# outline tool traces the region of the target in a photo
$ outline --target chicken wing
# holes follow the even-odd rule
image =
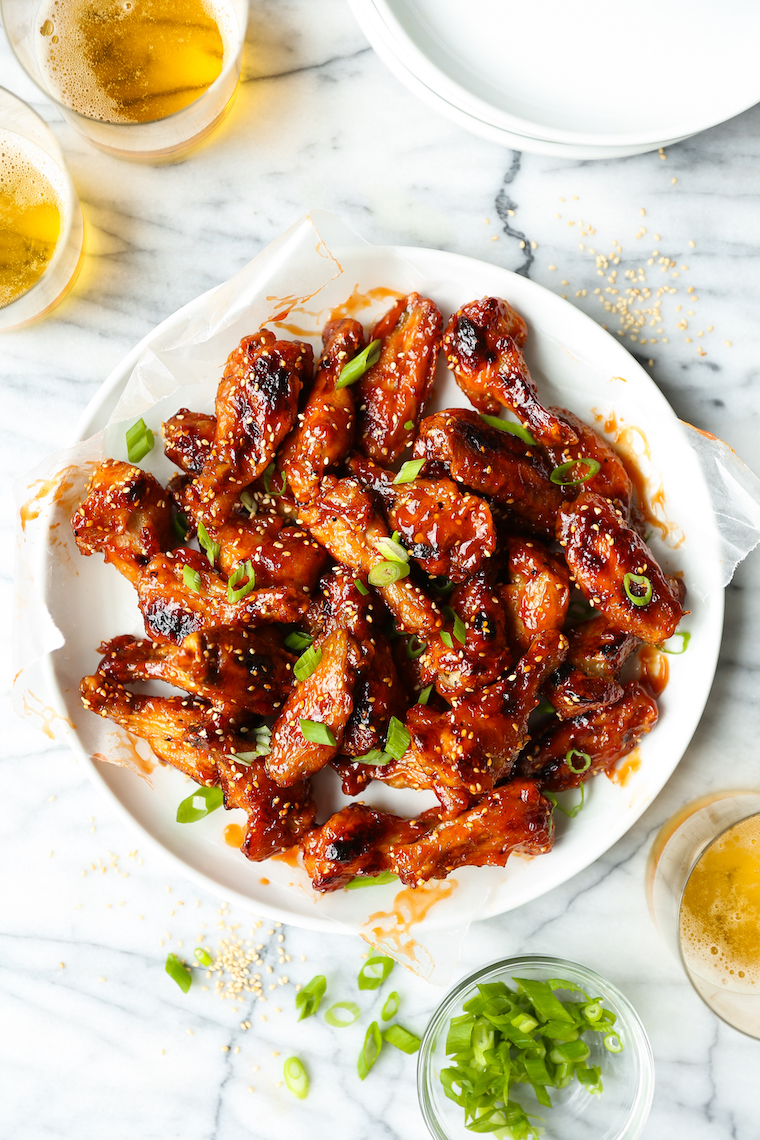
[[[494,414],[503,406],[514,412],[539,443],[575,443],[577,438],[570,425],[545,408],[538,399],[536,387],[521,353],[528,335],[524,320],[504,301],[492,296],[466,304],[451,317],[443,336],[443,349],[447,365],[454,373],[457,382],[475,407],[484,412]]]
[[[582,490],[595,493],[613,500],[622,510],[625,517],[629,519],[633,500],[633,484],[620,458],[610,445],[592,428],[568,410],[560,407],[552,407],[551,411],[562,421],[568,424],[577,438],[577,442],[566,442],[562,444],[545,443],[545,450],[553,469],[570,461],[585,458],[596,461],[600,469],[588,479],[588,467],[579,465],[575,471],[569,472],[566,478],[585,477],[581,485]],[[563,486],[563,492],[570,498],[575,498],[580,487],[576,484]]]
[[[429,676],[435,676],[436,690],[448,701],[472,692],[492,682],[508,669],[513,659],[507,639],[503,600],[485,571],[481,570],[455,589],[443,611],[447,620],[445,631],[430,642],[422,656],[421,664]]]
[[[358,875],[374,875],[389,870],[388,847],[394,841],[409,841],[430,828],[432,823],[416,820],[406,820],[392,814],[378,811],[362,803],[353,803],[333,815],[321,826],[311,831],[302,838],[301,843],[305,867],[316,890],[326,892],[340,889]]]
[[[621,512],[608,500],[590,492],[583,492],[571,503],[565,505],[558,515],[556,534],[561,545],[571,574],[581,591],[594,608],[604,614],[612,626],[652,644],[660,643],[673,635],[684,613],[681,602],[641,537],[625,523]]]
[[[567,661],[548,679],[543,692],[553,705],[557,716],[564,719],[597,709],[619,700],[624,693],[617,677],[627,658],[639,647],[640,641],[635,637],[612,628],[604,615],[598,615],[571,628],[568,633],[569,647]]]
[[[225,755],[217,760],[219,782],[224,794],[224,805],[226,809],[240,808],[246,812],[248,819],[241,849],[249,860],[260,861],[292,847],[314,826],[317,811],[308,781],[301,781],[283,790],[271,780],[262,761],[256,760],[246,764]]]
[[[507,582],[499,591],[505,607],[509,641],[515,649],[526,649],[538,633],[552,629],[562,629],[567,615],[569,595],[569,576],[562,559],[551,553],[541,542],[513,537],[505,541]]]
[[[162,432],[164,440],[164,450],[167,457],[185,472],[194,475],[200,474],[212,447],[216,433],[217,420],[214,415],[194,412],[186,408],[181,408],[176,414],[162,424]]]
[[[353,757],[360,757],[375,749],[383,750],[391,716],[403,721],[410,702],[397,672],[390,646],[383,634],[376,634],[374,640],[374,651],[370,666],[356,684],[353,694],[353,707],[345,729],[340,754]]]
[[[394,462],[413,438],[413,429],[403,426],[408,423],[417,424],[431,391],[435,374],[442,324],[441,314],[433,302],[414,292],[402,299],[376,324],[369,340],[381,339],[383,343],[380,359],[356,384],[357,440],[364,453],[377,463],[389,465]]]

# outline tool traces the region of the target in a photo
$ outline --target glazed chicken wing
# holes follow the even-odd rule
[[[406,820],[392,814],[378,811],[362,803],[352,803],[328,819],[324,824],[305,835],[301,841],[305,867],[316,890],[326,892],[340,889],[358,875],[370,876],[389,870],[388,847],[394,841],[410,841],[433,824],[415,820]]]
[[[377,611],[375,595],[365,587],[362,592],[357,585],[356,572],[345,566],[334,566],[320,579],[305,619],[310,632],[315,637],[321,637],[338,628],[345,629],[360,647],[363,654],[373,651],[377,627]]]
[[[547,681],[543,692],[553,705],[557,716],[562,720],[586,712],[590,712],[619,700],[624,692],[617,678],[624,663],[640,644],[638,638],[612,628],[604,615],[598,615],[573,627],[568,633],[569,647],[567,661]]]
[[[356,684],[353,694],[353,708],[345,729],[340,754],[355,757],[363,756],[374,749],[383,749],[390,719],[394,716],[403,721],[410,702],[398,675],[389,643],[381,633],[374,637],[374,651],[370,666]]]
[[[536,386],[529,372],[522,353],[527,337],[525,321],[504,301],[491,296],[465,305],[451,317],[443,337],[443,349],[447,365],[454,373],[457,382],[475,407],[483,412],[496,414],[502,406],[511,409],[539,443],[574,443],[577,437],[570,425],[542,406],[538,398]]]
[[[681,602],[641,537],[625,523],[621,512],[610,501],[590,492],[583,492],[572,502],[562,507],[557,520],[557,538],[562,546],[570,572],[584,595],[594,608],[604,614],[611,625],[648,643],[657,644],[672,637],[684,612]]]
[[[585,458],[599,463],[599,470],[588,479],[589,467],[581,464],[566,474],[565,479],[584,478],[580,488],[585,491],[592,492],[613,500],[622,510],[625,517],[629,518],[633,500],[633,484],[620,458],[610,445],[593,429],[567,409],[552,406],[551,411],[562,421],[568,424],[577,437],[577,442],[567,442],[560,444],[545,444],[545,450],[553,469],[571,461]],[[579,485],[566,484],[562,491],[571,499],[578,494]]]
[[[297,501],[307,501],[317,492],[321,476],[339,465],[348,453],[353,443],[355,428],[354,394],[351,386],[335,389],[343,367],[365,346],[362,326],[352,318],[330,322],[323,331],[324,350],[318,366],[315,380],[303,409],[298,416],[298,423],[284,443],[277,459],[277,470],[285,475]]]
[[[153,476],[130,464],[108,459],[99,465],[89,483],[86,496],[72,517],[71,524],[79,552],[88,556],[96,552],[102,552],[106,562],[111,563],[134,584],[140,579],[143,569],[153,556],[171,549],[178,541],[173,529],[170,498]]]
[[[514,435],[487,424],[471,409],[456,408],[436,413],[423,421],[414,447],[415,458],[424,457],[461,485],[500,504],[530,529],[553,535],[557,514],[564,501],[560,488],[551,483],[549,476],[550,471],[536,449],[531,447]]]
[[[391,465],[413,439],[413,429],[404,426],[410,422],[416,426],[432,389],[437,360],[442,323],[441,314],[433,302],[414,292],[397,302],[373,329],[370,340],[381,339],[383,343],[380,358],[356,384],[357,440],[364,453],[376,462],[385,465]]]
[[[162,432],[164,440],[164,450],[167,457],[185,472],[194,475],[200,474],[212,447],[216,433],[217,420],[214,415],[194,412],[186,408],[181,408],[176,414],[162,424]]]
[[[217,761],[220,785],[224,794],[224,805],[226,809],[240,808],[246,812],[248,819],[241,849],[249,860],[260,861],[290,848],[312,828],[315,822],[316,810],[308,781],[302,781],[283,790],[271,780],[261,760],[243,763],[223,754]]]
[[[348,463],[349,470],[360,482],[378,495],[383,504],[390,528],[398,532],[404,546],[430,576],[443,576],[459,583],[478,570],[484,560],[492,555],[496,546],[496,535],[491,511],[485,501],[472,494],[461,492],[451,480],[444,478],[416,478],[408,483],[396,484],[394,474],[356,454]]]
[[[448,701],[466,695],[492,682],[509,668],[513,659],[507,639],[503,599],[484,570],[482,570],[454,589],[443,611],[447,622],[443,633],[429,643],[420,661],[428,676],[434,676],[437,691]]]
[[[567,615],[569,595],[569,576],[563,561],[535,539],[508,538],[505,543],[507,583],[501,587],[500,594],[504,604],[510,643],[517,649],[526,649],[538,634],[546,630],[562,629]]]

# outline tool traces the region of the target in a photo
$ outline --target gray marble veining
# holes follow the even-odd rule
[[[563,294],[615,333],[621,315],[606,311],[598,297],[612,301],[642,266],[653,293],[665,283],[679,292],[662,296],[662,321],[624,342],[647,367],[680,416],[723,437],[757,470],[760,429],[760,272],[760,108],[666,151],[607,163],[519,155],[470,136],[414,101],[369,48],[342,0],[254,2],[242,84],[232,114],[208,144],[188,160],[162,169],[127,165],[92,150],[43,101],[0,42],[0,82],[33,103],[58,133],[82,200],[88,226],[87,264],[75,292],[47,321],[0,339],[5,483],[69,437],[85,404],[122,355],[163,317],[233,272],[307,209],[322,206],[341,215],[370,241],[440,247],[503,265]],[[266,1005],[220,1001],[211,990],[183,996],[162,971],[167,949],[189,948],[200,931],[216,940],[219,902],[189,886],[147,850],[129,858],[138,841],[100,800],[71,755],[5,712],[4,728],[2,860],[0,1134],[4,1140],[100,1140],[236,1140],[310,1136],[349,1140],[422,1140],[412,1061],[390,1048],[363,1085],[354,1074],[359,1034],[312,1019],[295,1028],[292,984],[324,971],[336,996],[352,997],[363,945],[356,940],[264,925],[258,936],[275,986]],[[680,805],[711,788],[757,784],[760,558],[745,562],[728,590],[725,632],[718,672],[702,722],[674,777],[640,821],[606,855],[562,887],[508,915],[474,926],[466,939],[461,969],[517,951],[557,953],[589,963],[629,994],[652,1037],[658,1082],[645,1140],[758,1140],[755,1086],[760,1046],[718,1022],[699,1001],[657,937],[646,908],[642,880],[648,848],[661,822]],[[396,970],[404,1024],[420,1033],[440,994]],[[294,1051],[309,1059],[313,1091],[303,1105],[280,1087],[282,1060]],[[13,518],[7,493],[2,502],[3,595],[9,612]],[[251,917],[233,912],[225,920],[247,935]],[[618,250],[621,262],[600,267],[597,257]],[[277,933],[290,960],[279,964]]]

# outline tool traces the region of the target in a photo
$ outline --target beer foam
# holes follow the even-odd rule
[[[760,816],[754,816],[735,825],[708,847],[696,864],[685,889],[680,914],[679,931],[682,951],[687,968],[701,979],[733,992],[760,993]]]

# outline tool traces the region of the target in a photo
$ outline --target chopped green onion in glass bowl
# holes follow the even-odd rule
[[[582,965],[551,957],[523,956],[495,962],[467,976],[447,994],[431,1018],[420,1049],[417,1077],[420,1108],[433,1140],[467,1140],[476,1134],[510,1140],[623,1140],[638,1140],[651,1109],[654,1086],[654,1063],[647,1034],[630,1001],[611,983]],[[496,1080],[501,1065],[509,1077],[509,1101],[520,1108],[505,1113],[485,1095],[479,1108],[480,1085],[468,1096],[454,1075],[470,1065],[474,1080],[489,1067]],[[495,1006],[489,1005],[495,1031],[492,1037],[477,1000],[480,995],[498,995],[497,1001],[513,1001],[512,995],[492,983],[504,983],[525,1008],[509,1009],[509,1015],[494,1015]],[[588,1054],[560,1070],[562,1041],[552,1062],[553,1049],[541,1058],[542,1028],[566,1038],[579,1034],[563,1051]],[[559,1078],[560,1071],[571,1076],[564,1087],[542,1087],[535,1074],[547,1060],[549,1073]],[[565,1015],[580,1023],[563,1034],[555,1016],[564,1004],[577,1002]],[[480,1020],[476,1030],[468,1037],[466,1003]],[[447,1096],[445,1084],[470,1108],[469,1128],[465,1124],[465,1108]],[[517,1073],[524,1073],[536,1078],[536,1091],[527,1078],[517,1082]],[[540,1046],[537,1051],[522,1033],[531,1034]],[[557,980],[568,982],[574,988],[559,988]],[[516,1122],[513,1126],[503,1126],[505,1116]],[[533,982],[552,984],[534,987]]]

